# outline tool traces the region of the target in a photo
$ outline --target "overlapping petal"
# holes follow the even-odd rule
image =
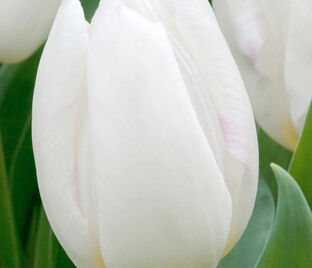
[[[259,123],[270,136],[289,149],[293,150],[301,132],[312,94],[310,87],[311,74],[307,59],[311,53],[310,41],[306,33],[308,29],[312,27],[312,22],[309,15],[312,7],[309,1],[304,2],[293,0],[279,1],[257,0],[248,1],[244,0],[231,1],[227,0],[215,0],[214,7],[219,23],[230,45],[241,71],[254,107],[255,115]]]
[[[91,42],[88,66],[88,82],[93,156],[93,169],[97,183],[100,217],[100,235],[103,258],[107,267],[215,267],[221,255],[227,239],[231,222],[231,199],[215,157],[198,121],[166,32],[161,24],[146,18],[120,4],[103,2],[92,21]]]
[[[143,1],[123,0],[130,6],[138,11],[147,18],[160,22],[165,26],[185,83],[197,117],[223,173],[233,200],[233,217],[231,234],[227,246],[227,251],[238,241],[248,222],[253,209],[257,187],[258,169],[257,163],[258,159],[257,142],[251,107],[250,103],[238,70],[216,22],[212,11],[205,0],[187,1],[159,1],[149,0]]]
[[[207,91],[209,92],[219,120],[223,135],[226,149],[223,158],[223,170],[225,175],[225,179],[231,194],[233,206],[233,212],[232,227],[226,251],[233,247],[240,237],[246,227],[252,212],[257,188],[258,174],[258,156],[257,141],[252,113],[251,106],[238,70],[224,39],[220,31],[210,6],[206,4],[204,0],[190,1],[176,1],[176,17],[178,29],[186,48],[189,52],[202,75]],[[228,151],[244,164],[244,171],[241,170],[239,164],[229,155]]]
[[[41,59],[36,84],[33,106],[33,140],[39,187],[44,207],[51,225],[58,239],[76,265],[80,267],[93,267],[90,246],[87,215],[88,180],[90,176],[89,165],[90,160],[88,154],[89,142],[87,112],[86,67],[86,57],[88,42],[88,30],[79,1],[75,0],[64,0],[59,11]]]
[[[257,186],[258,151],[253,118],[249,101],[235,63],[218,27],[211,9],[205,0],[186,1],[126,0],[102,0],[90,26],[85,22],[78,0],[64,0],[58,14],[40,64],[35,93],[33,131],[35,155],[40,189],[49,220],[62,245],[78,267],[215,267],[222,256],[228,252],[239,239],[247,224],[253,208]]]

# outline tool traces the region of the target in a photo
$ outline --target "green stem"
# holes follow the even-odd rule
[[[15,225],[12,207],[12,203],[8,187],[7,171],[6,171],[4,155],[2,143],[2,138],[0,134],[0,267],[20,268],[18,249],[18,243],[16,234]]]

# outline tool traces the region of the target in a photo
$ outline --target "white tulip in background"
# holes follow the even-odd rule
[[[56,14],[56,13],[61,0],[0,0],[0,63],[14,63],[25,59],[31,55],[34,51],[40,47],[47,37]]]
[[[36,83],[33,111],[33,139],[38,178],[41,195],[48,218],[60,242],[77,267],[103,267],[112,268],[124,268],[215,267],[222,256],[226,254],[240,238],[248,222],[253,209],[257,189],[258,167],[258,153],[255,127],[250,103],[238,70],[216,22],[211,8],[206,0],[148,0],[102,0],[90,26],[85,20],[83,11],[78,0],[65,0],[61,5],[42,57]]]
[[[304,125],[304,120],[311,101],[312,91],[312,66],[311,62],[312,54],[312,0],[307,0],[215,0],[213,3],[216,15],[222,30],[225,35],[240,69],[253,105],[256,118],[263,129],[276,140],[289,149],[293,150]]]

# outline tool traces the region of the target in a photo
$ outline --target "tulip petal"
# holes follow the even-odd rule
[[[44,42],[48,35],[60,2],[60,0],[0,0],[0,62],[11,63],[21,61],[29,56]]]
[[[231,156],[227,154],[223,170],[228,172],[225,177],[232,198],[233,210],[232,228],[225,252],[228,252],[240,238],[247,225],[253,210],[256,195],[258,180],[258,154],[257,141],[254,121],[251,106],[243,83],[236,65],[217,24],[211,8],[204,0],[195,0],[191,2],[186,0],[181,1],[176,1],[176,10],[175,14],[177,27],[182,40],[187,50],[195,63],[199,68],[206,86],[206,90],[209,91],[217,113],[224,136],[226,147],[235,157],[243,163],[245,170],[242,174],[238,166],[236,172],[231,172],[235,163],[231,160]]]
[[[228,235],[231,223],[231,199],[220,170],[196,116],[166,33],[161,24],[145,18],[134,11],[118,4],[119,1],[103,1],[91,24],[91,44],[88,65],[88,80],[93,166],[94,177],[97,181],[97,194],[99,209],[99,225],[103,259],[107,267],[215,267],[223,251]]]
[[[200,93],[191,92],[195,90],[194,85],[188,87],[191,96],[195,94],[202,97],[193,98],[193,105],[205,133],[208,141],[213,148],[217,147],[222,150],[221,169],[223,173],[232,198],[233,210],[232,228],[227,247],[225,252],[229,251],[235,244],[242,234],[248,222],[252,212],[255,200],[258,180],[258,154],[256,132],[250,103],[238,70],[215,20],[212,10],[205,0],[189,1],[185,0],[155,1],[144,1],[149,3],[155,17],[165,24],[175,48],[175,54],[180,66],[185,65],[184,69],[189,69],[189,76],[202,85],[196,89]],[[216,158],[220,158],[218,150],[214,150]],[[141,8],[143,14],[150,15]],[[211,127],[207,122],[211,121]]]
[[[50,223],[58,239],[77,267],[93,267],[88,230],[86,192],[88,188],[87,184],[90,174],[88,148],[90,148],[88,137],[86,76],[86,60],[87,46],[89,41],[87,24],[84,18],[83,11],[78,0],[64,0],[61,5],[41,59],[36,83],[33,106],[33,142],[39,187],[43,203]]]
[[[312,41],[310,33],[312,33],[312,16],[311,18],[312,7],[311,2],[306,0],[299,1],[293,1],[289,7],[290,9],[290,19],[286,46],[285,77],[286,90],[289,96],[292,119],[298,133],[301,133],[304,125],[305,118],[311,102],[312,92],[312,66],[311,62],[312,54]]]
[[[187,90],[197,116],[203,130],[212,149],[218,164],[222,171],[223,171],[222,165],[225,160],[224,155],[225,144],[221,127],[215,108],[210,95],[206,88],[201,74],[197,67],[188,53],[184,48],[174,36],[179,34],[172,20],[176,18],[171,17],[174,12],[174,1],[167,1],[163,0],[157,1],[152,1],[138,2],[134,0],[122,0],[130,7],[149,19],[159,21],[164,24],[176,57]],[[137,4],[141,2],[141,6]],[[241,166],[238,162],[237,164]]]
[[[256,194],[258,173],[258,153],[255,127],[250,103],[239,73],[216,22],[211,9],[205,0],[188,1],[164,0],[148,0],[144,1],[128,0],[122,0],[150,20],[160,21],[166,28],[175,51],[175,55],[177,59],[195,111],[208,141],[223,173],[232,198],[233,208],[233,217],[232,228],[227,247],[225,252],[235,245],[246,227],[252,212]]]
[[[291,117],[290,106],[290,100],[286,90],[287,86],[285,83],[285,64],[286,42],[288,38],[290,21],[290,17],[289,8],[291,5],[289,0],[283,1],[276,1],[274,2],[267,0],[261,2],[263,13],[263,18],[266,26],[265,30],[266,34],[265,40],[262,47],[259,52],[259,59],[257,65],[259,72],[270,80],[272,94],[275,101],[275,109],[278,117],[279,125],[278,125],[287,143],[286,147],[293,151],[295,147],[299,137]]]
[[[294,128],[289,110],[289,99],[285,91],[284,76],[282,70],[284,62],[284,51],[283,43],[286,36],[288,15],[286,9],[288,1],[282,1],[234,0],[218,0],[213,2],[214,9],[219,23],[224,34],[227,39],[245,82],[254,110],[256,119],[261,126],[270,136],[289,149],[293,149],[297,141],[298,136]],[[278,14],[273,11],[278,9]],[[274,9],[272,5],[278,6]]]

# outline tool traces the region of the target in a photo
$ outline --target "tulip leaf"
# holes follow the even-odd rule
[[[37,69],[41,53],[41,48],[32,57],[21,63],[14,65],[2,65],[0,71],[0,126],[3,137],[3,147],[8,173],[8,188],[12,204],[13,216],[12,225],[15,225],[18,243],[20,250],[20,258],[24,265],[27,255],[25,250],[27,238],[31,223],[31,217],[34,204],[39,202],[39,194],[37,188],[37,183],[35,174],[35,170],[32,152],[30,124],[31,124],[31,115],[32,99]]]
[[[8,182],[7,178],[5,162],[3,150],[1,136],[0,137],[0,267],[9,267],[16,268],[20,267],[20,263],[19,258],[17,237],[16,237],[14,220],[12,208],[11,198],[8,187]]]
[[[55,253],[53,241],[54,240],[53,233],[48,222],[46,215],[43,208],[41,208],[39,222],[38,227],[38,231],[36,239],[35,251],[34,264],[34,268],[43,268],[41,267],[50,268],[54,268],[55,266],[55,262],[56,256],[54,255]]]
[[[4,152],[6,159],[6,166],[10,167],[15,150],[25,125],[25,123],[28,119],[31,112],[33,91],[34,87],[37,69],[41,53],[40,49],[29,59],[17,65],[3,65],[0,70],[0,127],[2,132]]]
[[[27,257],[27,261],[28,267],[34,267],[34,261],[36,245],[37,230],[38,228],[40,218],[41,206],[42,205],[34,207],[31,213],[32,214],[31,219],[30,227],[27,233],[28,237],[27,236],[27,241],[25,247],[25,253]]]
[[[267,183],[269,187],[272,192],[274,199],[276,202],[277,194],[277,183],[271,168],[270,165],[273,162],[277,164],[287,170],[292,156],[292,153],[277,143],[272,139],[260,128],[258,128],[259,155],[259,163],[260,173]]]
[[[15,151],[10,169],[9,176],[10,187],[12,194],[13,206],[13,210],[15,218],[17,231],[22,245],[25,245],[28,236],[28,232],[31,227],[31,218],[28,216],[32,214],[34,207],[39,205],[40,203],[39,193],[37,184],[36,173],[33,155],[31,137],[31,121],[29,116]]]
[[[291,267],[310,268],[312,263],[312,216],[310,208],[299,186],[293,178],[283,169],[273,163],[272,167],[277,181],[278,188],[277,205],[274,223],[272,229],[269,239],[262,254],[259,259],[256,267],[259,268],[280,268]]]
[[[297,182],[305,195],[311,209],[312,207],[312,105],[311,105],[307,115],[303,131],[292,160],[289,171],[290,173]]]
[[[55,268],[61,267],[62,268],[75,268],[75,265],[74,265],[66,254],[64,250],[58,242],[56,238],[55,239],[55,240],[57,251],[56,265]]]

